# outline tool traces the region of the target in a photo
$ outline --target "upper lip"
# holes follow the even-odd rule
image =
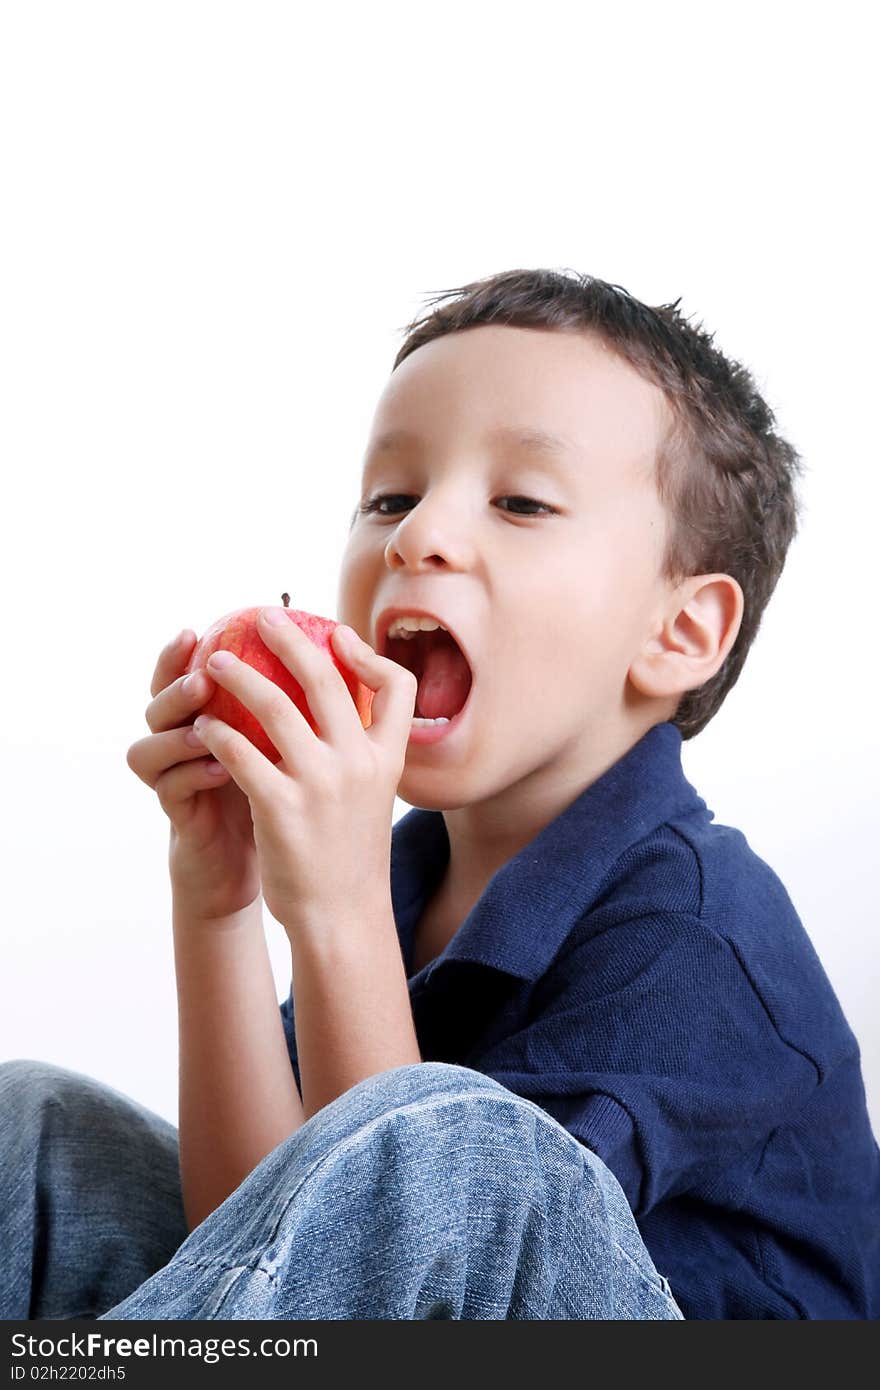
[[[447,618],[435,611],[414,605],[404,605],[385,608],[379,615],[376,624],[376,639],[375,650],[383,656],[388,630],[395,618],[407,615],[432,618],[443,626],[456,641],[473,673],[474,665],[471,654],[457,629]]]

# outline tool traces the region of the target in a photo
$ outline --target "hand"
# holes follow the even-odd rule
[[[192,682],[185,686],[183,675],[196,639],[188,633],[161,651],[151,682],[152,699],[146,710],[146,721],[153,734],[132,744],[127,753],[128,766],[158,794],[160,804],[171,821],[169,864],[175,897],[191,915],[203,919],[229,916],[252,903],[260,893],[259,870],[248,801],[223,768],[218,766],[200,741],[190,744],[192,716],[213,694],[216,682],[202,670],[193,674]]]
[[[380,656],[350,628],[338,625],[331,638],[337,656],[374,693],[371,728],[364,730],[345,681],[328,656],[286,615],[276,627],[267,622],[264,609],[259,620],[260,637],[302,685],[319,737],[294,704],[275,683],[229,653],[214,653],[207,666],[214,680],[237,697],[259,721],[282,758],[274,765],[246,738],[223,721],[203,716],[195,724],[200,736],[250,802],[264,901],[289,935],[309,923],[329,932],[366,894],[388,893],[393,802],[403,770],[418,684],[415,675],[397,663]],[[220,655],[231,658],[226,665],[215,664]]]

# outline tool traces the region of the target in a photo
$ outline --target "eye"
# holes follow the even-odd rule
[[[387,517],[394,512],[381,510],[381,503],[389,501],[409,500],[410,495],[400,494],[381,494],[360,505],[359,512],[363,514],[375,513]],[[504,496],[499,501],[509,501],[533,506],[548,514],[556,514],[556,509],[549,505],[531,498],[520,496]],[[517,516],[538,516],[541,512],[530,512],[514,511],[510,514]]]
[[[546,514],[554,514],[556,509],[549,505],[531,498],[518,496],[499,499],[503,501],[508,500],[513,502],[524,503],[531,505],[543,510]],[[537,515],[537,512],[514,512],[513,515]]]
[[[388,500],[397,500],[407,495],[399,494],[380,494],[367,502],[360,505],[359,510],[362,514],[376,513],[383,516],[387,516],[391,514],[380,510],[381,503]]]

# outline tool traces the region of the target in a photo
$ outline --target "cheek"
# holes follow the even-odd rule
[[[637,584],[611,576],[609,557],[591,567],[580,557],[565,564],[550,563],[524,583],[519,595],[510,595],[504,609],[508,616],[506,640],[502,640],[486,665],[487,680],[508,721],[525,719],[539,740],[540,730],[555,727],[557,732],[573,718],[577,719],[585,701],[601,700],[617,690],[631,662],[633,604],[637,602]],[[536,710],[541,712],[540,729],[531,724]]]
[[[503,711],[506,722],[525,723],[537,737],[540,727],[546,727],[546,715],[566,707],[571,701],[571,689],[582,684],[593,646],[594,613],[586,614],[566,598],[567,587],[546,574],[530,582],[524,580],[518,593],[510,595],[505,604],[501,638],[493,642],[482,664],[483,683],[491,699]]]
[[[339,621],[355,627],[358,631],[364,631],[361,625],[364,607],[369,610],[368,586],[364,558],[350,543],[344,552],[339,572],[337,591],[337,612]]]
[[[369,641],[372,637],[372,622],[376,614],[379,589],[385,570],[383,547],[366,546],[362,537],[352,536],[345,548],[340,565],[337,589],[337,610],[338,621],[351,626]]]
[[[652,601],[652,554],[622,527],[615,530],[611,525],[585,538],[582,545],[550,559],[531,587],[533,597],[528,600],[537,642],[545,653],[569,654],[572,669],[596,668],[607,663],[618,664],[626,656],[644,621],[644,615]]]

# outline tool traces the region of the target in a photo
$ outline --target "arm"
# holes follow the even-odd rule
[[[374,652],[352,629],[338,624],[332,634],[334,652],[374,695],[371,724],[365,730],[339,669],[283,611],[264,610],[259,624],[263,641],[301,684],[323,733],[319,735],[289,698],[279,698],[278,687],[246,662],[235,660],[210,671],[219,685],[231,692],[257,718],[281,756],[273,765],[245,736],[220,719],[202,715],[194,725],[199,736],[248,798],[258,854],[263,901],[291,941],[296,1039],[306,1120],[361,1080],[381,1071],[421,1061],[390,895],[391,810],[402,770],[417,690],[415,674]],[[280,1056],[284,1028],[276,1005],[274,1024]]]
[[[263,928],[261,899],[223,919],[200,920],[186,913],[175,899],[173,927],[179,1030],[179,1126],[181,1182],[188,1229],[192,1230],[230,1194],[271,1150],[303,1124],[303,1110],[285,1041]]]
[[[379,1072],[422,1061],[411,1010],[406,976],[390,900],[379,894],[357,905],[350,921],[318,921],[303,914],[284,925],[291,945],[295,1029],[304,1114],[307,1119],[358,1082]]]

